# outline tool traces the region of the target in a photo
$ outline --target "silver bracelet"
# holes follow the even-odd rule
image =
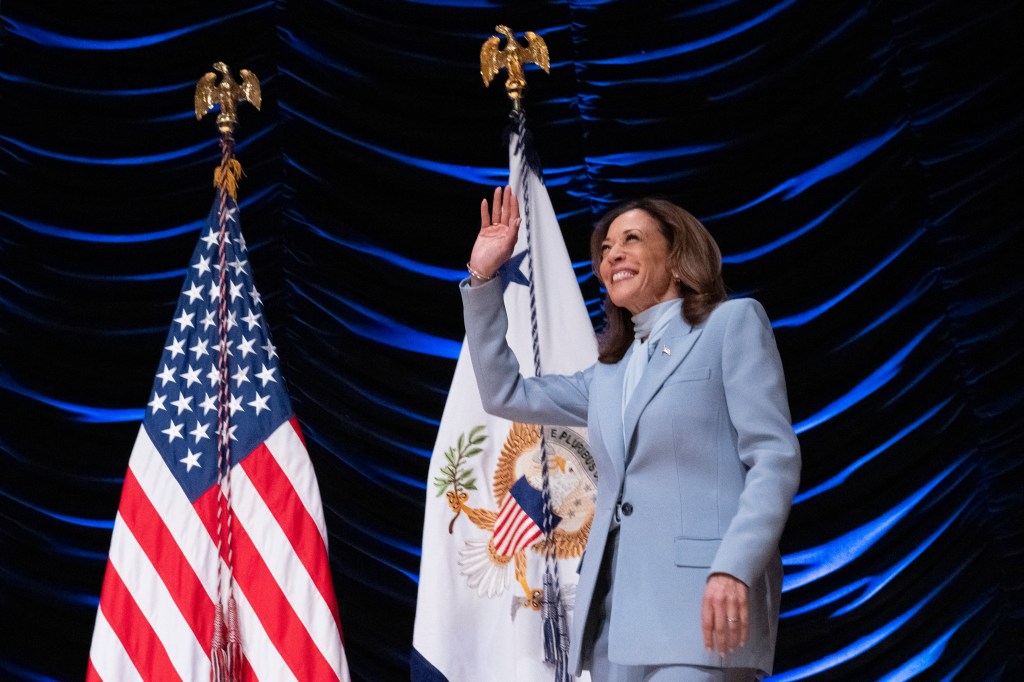
[[[474,269],[468,261],[466,267],[470,275],[475,278],[481,281],[488,281],[494,279],[496,273],[489,276],[485,276]]]

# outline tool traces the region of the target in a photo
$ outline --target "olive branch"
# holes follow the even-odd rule
[[[469,458],[476,456],[484,450],[478,446],[486,440],[486,436],[483,432],[486,426],[480,425],[471,429],[468,434],[460,434],[455,446],[448,448],[445,452],[446,465],[441,467],[439,476],[435,477],[434,484],[438,488],[437,497],[447,493],[449,505],[455,513],[449,525],[449,534],[453,532],[454,522],[462,511],[462,504],[468,497],[465,491],[476,490],[476,480],[468,463]]]

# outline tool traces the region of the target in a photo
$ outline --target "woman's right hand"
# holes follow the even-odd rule
[[[472,270],[487,279],[482,279],[475,276],[471,277],[471,284],[478,284],[496,275],[499,268],[511,257],[517,241],[520,222],[518,200],[511,190],[510,186],[495,189],[491,207],[485,198],[480,205],[481,227],[473,247],[468,265]]]

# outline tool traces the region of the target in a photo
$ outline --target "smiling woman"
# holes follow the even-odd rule
[[[599,339],[599,359],[603,362],[618,362],[634,340],[632,316],[656,302],[682,297],[683,317],[691,324],[700,324],[719,303],[726,299],[726,291],[721,272],[722,260],[719,248],[707,229],[689,212],[663,199],[643,198],[624,203],[607,212],[596,224],[591,239],[591,252],[595,273],[608,292],[604,307],[606,325]],[[616,277],[627,277],[641,261],[645,266],[638,272],[648,278],[658,276],[653,280],[639,282],[639,286],[620,287]],[[643,297],[645,291],[650,293],[645,305]],[[617,241],[621,242],[621,248],[614,248]],[[668,282],[661,281],[664,276],[670,277]]]
[[[573,376],[547,375],[524,379],[505,338],[506,320],[498,268],[512,255],[520,224],[518,202],[508,187],[494,191],[493,204],[481,203],[481,227],[468,264],[471,276],[462,286],[467,337],[483,405],[492,414],[528,422],[586,426],[599,476],[593,523],[579,577],[569,657],[576,674],[589,669],[594,682],[750,682],[772,672],[779,614],[782,568],[777,546],[799,481],[800,449],[792,428],[781,363],[768,319],[760,305],[751,299],[726,301],[719,248],[702,224],[682,208],[660,199],[640,199],[615,208],[597,222],[591,241],[594,270],[606,289],[606,327],[600,338],[599,363]]]

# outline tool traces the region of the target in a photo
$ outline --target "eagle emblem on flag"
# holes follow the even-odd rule
[[[475,490],[475,480],[468,469],[443,468],[435,483],[447,493],[449,506],[456,515],[452,523],[462,514],[482,533],[467,540],[459,553],[459,571],[480,597],[496,597],[506,592],[515,580],[523,591],[522,605],[540,608],[541,587],[530,585],[527,576],[528,549],[541,559],[548,546],[543,531],[541,432],[543,427],[553,516],[555,554],[559,559],[580,557],[584,549],[593,519],[596,491],[596,470],[583,429],[513,423],[503,445],[492,477],[495,508],[475,507],[469,505],[469,491]],[[460,437],[459,447],[451,449],[453,453],[473,453],[485,438],[479,427],[470,432],[468,440]],[[461,460],[450,458],[449,465]]]

